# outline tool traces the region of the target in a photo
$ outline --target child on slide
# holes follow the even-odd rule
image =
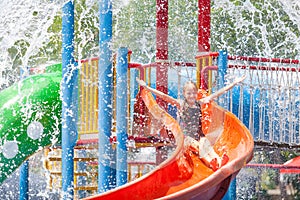
[[[243,77],[236,80],[236,81],[213,94],[200,100],[197,100],[197,93],[198,89],[194,83],[190,81],[186,82],[183,88],[183,94],[184,100],[176,99],[164,93],[150,87],[146,85],[144,81],[137,79],[137,82],[146,89],[153,93],[172,105],[174,105],[178,108],[180,119],[180,125],[182,130],[185,135],[185,146],[189,146],[195,153],[199,154],[200,159],[208,166],[212,168],[215,171],[222,166],[228,162],[229,158],[225,154],[221,157],[214,151],[213,147],[203,133],[202,130],[201,115],[202,117],[201,108],[201,104],[210,102],[210,101],[219,96],[230,89],[236,84],[241,81],[245,79],[245,77]]]

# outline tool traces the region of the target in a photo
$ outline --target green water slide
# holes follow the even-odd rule
[[[46,73],[31,76],[15,84],[10,87],[0,91],[0,184],[13,172],[31,155],[47,146],[60,142],[61,138],[61,111],[62,105],[60,97],[60,84],[62,79],[61,64],[58,64],[47,67]]]

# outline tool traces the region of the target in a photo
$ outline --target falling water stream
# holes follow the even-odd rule
[[[300,59],[300,2],[296,0],[271,0],[267,1],[241,0],[212,0],[211,19],[211,51],[227,49],[230,55],[256,56],[270,58],[275,57]],[[61,57],[60,52],[60,28],[52,25],[60,19],[64,1],[54,0],[40,0],[36,1],[28,0],[1,0],[0,5],[0,91],[19,79],[20,69],[28,67],[36,67],[46,65],[50,63],[60,62]],[[114,14],[116,26],[113,49],[122,46],[128,46],[133,52],[132,61],[147,63],[155,61],[155,8],[146,8],[154,5],[153,1],[130,0],[124,1],[119,0],[114,3]],[[194,58],[197,52],[197,1],[183,2],[179,0],[169,0],[170,9],[169,28],[169,59],[190,62],[194,62]],[[76,26],[79,30],[76,37],[76,59],[82,59],[97,56],[98,21],[97,8],[97,1],[87,0],[76,18],[77,22]],[[285,109],[298,110],[299,98],[294,96],[283,99],[282,95],[291,95],[283,91],[285,86],[274,95],[274,99],[281,108],[272,117],[280,117],[280,113]],[[0,199],[16,199],[18,176],[14,175],[0,187]],[[40,191],[32,190],[30,194],[33,199],[46,199],[51,197],[46,188],[46,182],[33,185],[37,188],[41,187]],[[246,194],[247,190],[242,188],[238,194],[241,199],[250,199],[255,196],[255,192]],[[292,128],[295,132],[300,131],[293,125],[287,126],[294,123],[282,126]],[[283,108],[287,101],[292,102],[287,108]],[[145,24],[138,24],[138,20],[144,20]],[[34,166],[32,170],[36,170],[39,166]],[[148,18],[140,19],[144,15]],[[295,121],[294,116],[289,119]],[[296,80],[295,85],[300,84]],[[36,181],[32,178],[30,182]],[[253,176],[248,178],[252,180]]]

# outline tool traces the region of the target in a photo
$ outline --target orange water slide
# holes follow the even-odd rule
[[[142,98],[153,117],[161,121],[173,134],[176,142],[176,148],[171,156],[149,173],[129,183],[114,189],[98,195],[86,198],[84,199],[99,199],[103,200],[122,199],[144,199],[206,199],[221,199],[227,191],[230,181],[234,178],[241,168],[245,166],[252,158],[254,144],[252,136],[247,128],[238,120],[236,116],[213,103],[206,105],[204,121],[206,137],[210,140],[213,145],[216,152],[220,155],[226,153],[229,157],[229,162],[215,172],[204,164],[199,158],[187,148],[184,147],[184,137],[177,121],[160,107],[158,106],[151,93],[143,89],[140,94]]]

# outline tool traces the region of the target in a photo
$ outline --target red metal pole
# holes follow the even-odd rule
[[[280,58],[270,58],[256,57],[240,56],[232,56],[228,55],[228,60],[232,60],[245,61],[262,62],[269,62],[278,63],[295,64],[299,64],[300,62],[299,60],[288,59]]]
[[[210,41],[209,43],[210,35],[210,0],[199,0],[198,3],[198,51],[201,52],[209,52],[210,50]]]
[[[162,64],[163,61],[167,61],[168,59],[168,0],[156,0],[156,58],[157,62],[156,79],[156,89],[165,93],[168,93],[168,65],[166,64]],[[166,109],[167,109],[167,104],[162,99],[158,98],[156,100],[159,105]]]

